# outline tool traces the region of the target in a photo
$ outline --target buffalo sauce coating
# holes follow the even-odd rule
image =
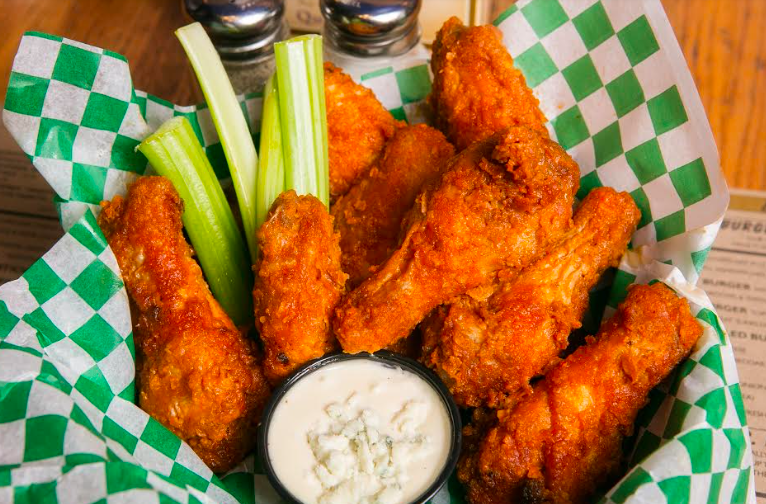
[[[404,337],[436,306],[492,281],[500,270],[520,270],[538,257],[571,226],[572,205],[579,182],[579,168],[559,145],[525,127],[512,127],[474,145],[448,160],[441,177],[422,191],[407,218],[407,228],[401,245],[376,272],[346,296],[337,309],[333,327],[343,348],[346,352],[374,351],[392,344]]]
[[[339,236],[333,229],[333,220],[324,205],[314,195],[298,196],[291,190],[283,193],[276,199],[264,223],[258,232],[259,260],[254,267],[256,278],[253,292],[256,324],[265,348],[264,371],[270,382],[277,384],[300,365],[335,349],[337,344],[330,327],[330,318],[344,291],[347,277],[340,268]]]
[[[513,66],[513,60],[502,42],[502,32],[492,25],[467,27],[454,17],[444,23],[435,40],[431,62],[434,78],[432,90],[429,100],[435,112],[436,125],[456,147],[458,151],[507,127],[523,125],[535,130],[543,136],[548,135],[545,125],[546,120],[532,91],[526,84],[523,74]]]
[[[688,303],[662,284],[633,286],[613,317],[604,323],[599,333],[549,372],[529,396],[510,409],[497,412],[495,425],[464,454],[459,464],[458,476],[467,486],[471,504],[495,504],[511,502],[543,502],[557,504],[577,504],[586,502],[597,489],[612,482],[621,468],[623,439],[632,432],[637,413],[645,405],[648,393],[664,379],[692,350],[702,333],[702,328],[691,313]]]
[[[347,75],[330,63],[324,63],[324,81],[328,136],[328,145],[330,194],[333,199],[347,192],[356,180],[368,170],[381,154],[385,144],[393,135],[396,128],[404,125],[392,116],[377,99],[371,90],[355,82]]]
[[[573,228],[541,258],[523,270],[514,278],[500,282],[496,292],[486,301],[478,301],[465,296],[443,309],[445,313],[437,334],[429,337],[429,348],[422,361],[433,368],[449,387],[457,403],[462,406],[502,408],[507,407],[530,389],[529,381],[544,373],[558,362],[560,353],[566,348],[570,332],[578,327],[588,305],[589,292],[607,268],[617,266],[640,219],[640,212],[628,193],[619,193],[610,187],[601,187],[590,192],[575,213]],[[433,331],[438,320],[435,315],[425,326],[427,331]]]
[[[116,196],[112,202],[104,202],[98,221],[117,260],[129,296],[136,348],[138,401],[141,408],[189,444],[207,465],[216,472],[227,471],[242,460],[254,445],[256,427],[260,412],[269,394],[269,388],[260,368],[260,358],[255,343],[240,332],[212,295],[182,231],[183,202],[168,179],[161,177],[142,177],[129,187],[127,198]]]
[[[348,192],[333,204],[332,213],[335,218],[335,225],[341,236],[342,264],[344,272],[349,275],[349,284],[352,289],[370,275],[371,268],[383,263],[397,246],[402,220],[412,205],[422,186],[437,178],[443,164],[455,151],[439,131],[423,124],[398,129],[386,146],[380,159]]]

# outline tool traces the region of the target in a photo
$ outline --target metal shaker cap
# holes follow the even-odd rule
[[[422,0],[321,0],[321,8],[325,21],[325,33],[327,42],[346,52],[361,56],[395,56],[407,52],[419,42],[421,30],[417,20]]]
[[[273,43],[285,39],[290,31],[284,21],[284,0],[184,0],[184,6],[189,15],[205,27],[221,57],[227,60],[245,60],[257,58],[273,52]]]

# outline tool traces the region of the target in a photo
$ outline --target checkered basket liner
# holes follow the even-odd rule
[[[232,471],[218,479],[187,446],[134,405],[134,350],[127,299],[115,260],[95,222],[99,202],[125,192],[126,186],[149,167],[135,145],[169,117],[184,114],[191,122],[220,179],[228,179],[225,159],[206,106],[179,106],[133,89],[126,59],[115,53],[51,35],[29,32],[22,38],[12,70],[2,118],[10,132],[56,192],[56,202],[66,235],[17,281],[0,287],[0,502],[233,502],[265,504],[279,501],[252,455]],[[580,198],[595,186],[606,185],[630,192],[644,215],[624,263],[591,296],[592,309],[586,324],[592,329],[620,303],[629,283],[665,282],[687,298],[706,330],[696,350],[671,378],[652,393],[629,445],[630,472],[602,498],[603,502],[754,502],[752,455],[732,349],[722,325],[705,294],[694,287],[729,200],[709,126],[682,55],[658,0],[522,0],[495,20],[507,46],[541,102],[552,135],[575,157],[582,170]],[[431,89],[427,61],[409,59],[359,77],[396,117],[413,123],[427,120],[423,100]],[[257,141],[261,102],[259,92],[240,97],[241,106]],[[432,502],[463,503],[461,486],[453,477]]]

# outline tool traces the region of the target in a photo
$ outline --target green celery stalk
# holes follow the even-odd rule
[[[329,193],[326,114],[325,107],[322,56],[322,37],[317,35],[307,35],[274,44],[282,131],[286,187],[295,189],[298,194],[313,194],[329,207]]]
[[[252,275],[244,241],[222,189],[209,162],[189,122],[185,117],[179,116],[166,121],[157,131],[145,139],[138,147],[159,174],[170,179],[184,202],[183,222],[212,292],[223,308],[237,325],[244,325],[252,320],[253,313],[251,291]]]
[[[311,44],[313,51],[313,58],[309,55],[308,61],[313,63],[309,75],[313,77],[313,85],[309,88],[312,92],[312,118],[315,126],[314,133],[314,146],[317,159],[319,199],[329,208],[329,167],[328,138],[324,82],[323,57],[323,49],[322,36],[312,38]]]
[[[278,195],[285,190],[285,178],[283,149],[279,102],[276,80],[276,76],[272,75],[267,82],[264,91],[264,98],[261,125],[260,154],[256,188],[256,228],[260,226],[265,221],[269,208]]]
[[[194,69],[208,105],[226,157],[235,188],[251,260],[254,264],[257,256],[256,227],[255,222],[257,153],[245,117],[220,59],[209,37],[200,23],[193,23],[175,31]]]

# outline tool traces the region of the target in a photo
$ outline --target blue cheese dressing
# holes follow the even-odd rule
[[[305,504],[405,504],[417,498],[437,479],[447,461],[451,439],[450,420],[444,403],[431,385],[412,372],[366,359],[335,362],[308,375],[293,385],[277,406],[271,419],[267,438],[269,458],[276,475],[289,492]]]

